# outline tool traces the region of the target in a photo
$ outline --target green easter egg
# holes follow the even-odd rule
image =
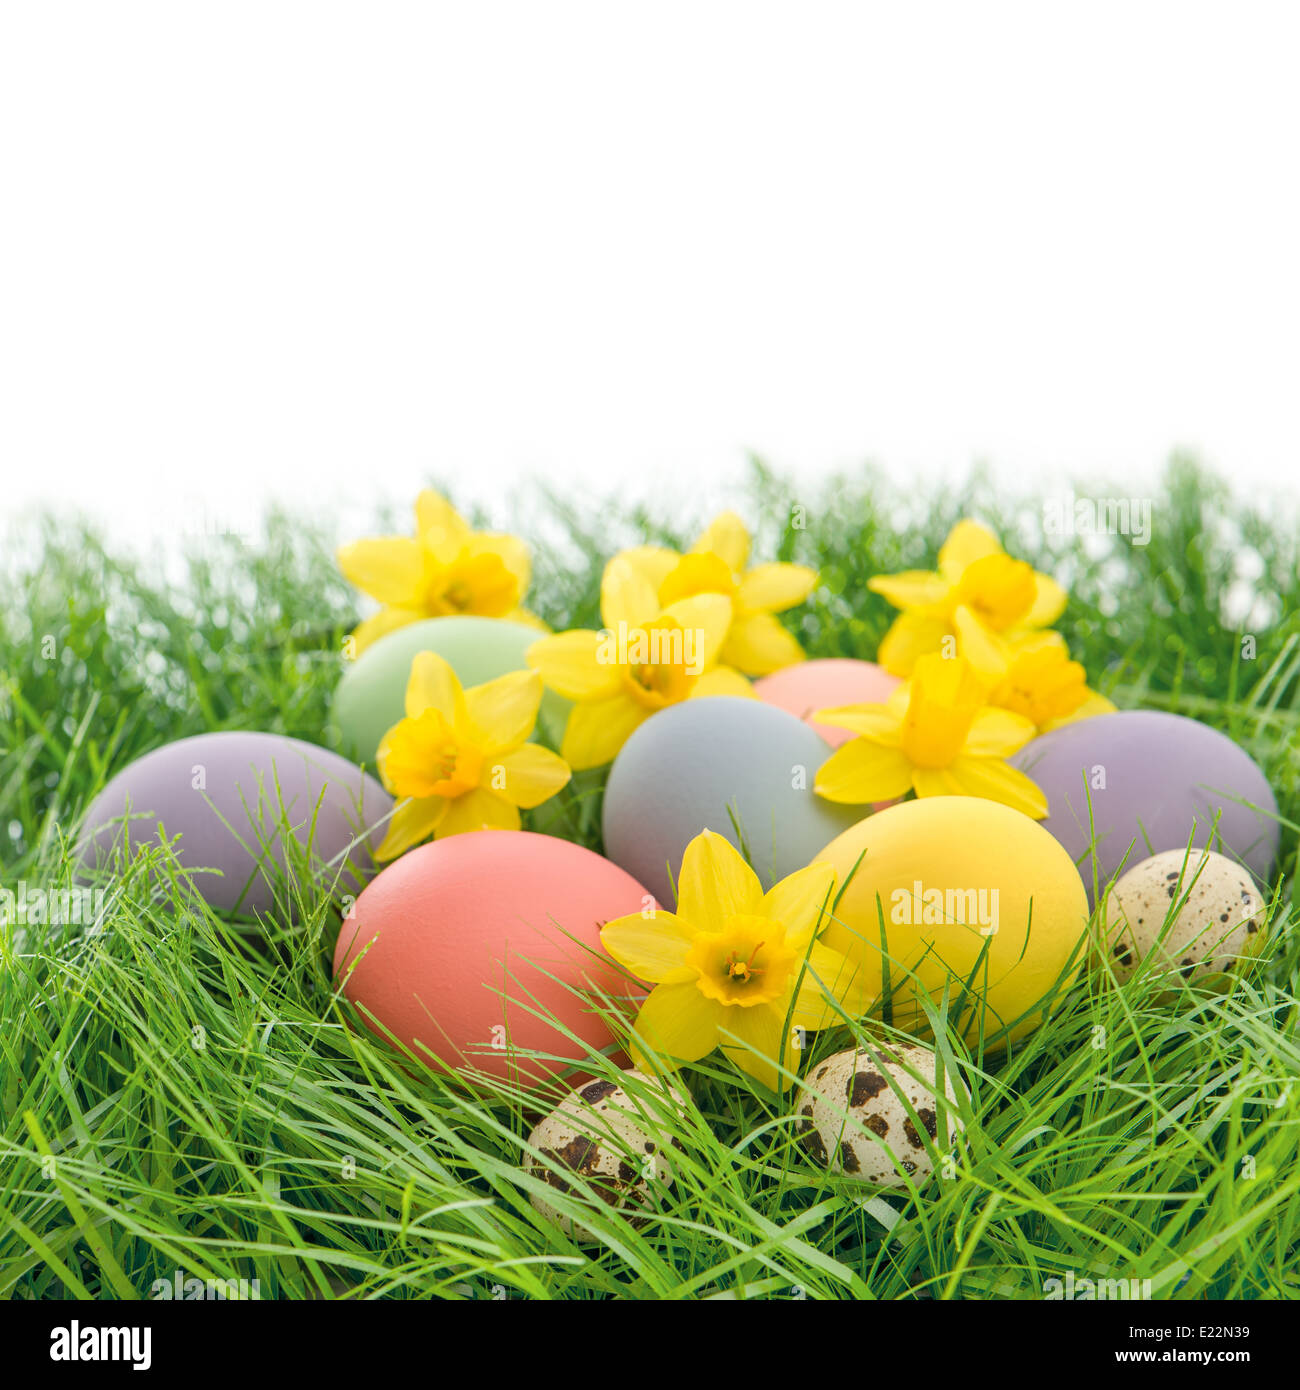
[[[540,629],[502,619],[452,615],[419,621],[386,634],[349,664],[333,695],[333,715],[348,755],[372,768],[381,737],[404,716],[404,696],[415,654],[432,650],[447,660],[466,689],[513,671],[527,669],[526,651],[546,633]],[[542,701],[538,722],[546,738],[558,746],[570,707],[569,702],[548,689]]]

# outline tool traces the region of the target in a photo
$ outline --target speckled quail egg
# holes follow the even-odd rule
[[[936,1056],[920,1044],[884,1042],[838,1053],[812,1066],[797,1100],[798,1132],[803,1146],[815,1161],[831,1170],[877,1186],[900,1188],[906,1185],[893,1160],[918,1184],[932,1172],[934,1164],[926,1140],[942,1154],[964,1126],[956,1110],[958,1083],[949,1071],[944,1077],[945,1105],[936,1104]],[[911,1108],[910,1114],[900,1099],[900,1092]]]
[[[1152,966],[1158,971],[1178,970],[1186,979],[1205,979],[1229,971],[1239,957],[1255,953],[1263,942],[1264,904],[1250,871],[1218,852],[1180,849],[1160,853],[1133,866],[1113,885],[1107,897],[1104,949],[1108,951],[1118,979],[1127,980],[1154,949],[1159,953]],[[1162,941],[1156,945],[1171,911],[1177,913]]]
[[[602,1201],[616,1210],[633,1213],[652,1204],[652,1184],[671,1186],[675,1178],[665,1150],[682,1146],[675,1136],[665,1136],[665,1129],[691,1104],[688,1095],[680,1088],[632,1069],[623,1074],[639,1083],[630,1091],[605,1078],[593,1080],[574,1090],[531,1131],[528,1143],[542,1154],[544,1161],[529,1153],[524,1170],[560,1192],[582,1194],[568,1174],[585,1181]],[[591,1242],[600,1239],[587,1228],[558,1211],[544,1196],[533,1194],[529,1197],[536,1209],[576,1239]]]

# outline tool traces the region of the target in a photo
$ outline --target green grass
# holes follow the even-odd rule
[[[1300,935],[1293,929],[1300,723],[1300,531],[1268,501],[1251,508],[1189,462],[1176,459],[1155,498],[1151,544],[1043,536],[1040,499],[998,500],[978,476],[963,495],[912,496],[864,473],[812,495],[756,466],[748,510],[759,555],[819,566],[825,583],[789,620],[811,655],[873,656],[891,611],[864,587],[870,574],[931,563],[949,524],[970,511],[994,524],[1012,550],[1059,575],[1072,594],[1061,628],[1098,687],[1121,705],[1176,709],[1222,728],[1258,758],[1278,794],[1284,835],[1269,954],[1221,995],[1184,985],[1171,1003],[1148,973],[1122,987],[1096,976],[1069,992],[1050,1022],[1006,1053],[973,1054],[941,1026],[941,1055],[969,1089],[956,1167],[911,1194],[879,1195],[818,1170],[796,1145],[788,1104],[749,1085],[717,1057],[685,1073],[698,1109],[677,1122],[676,1186],[657,1190],[653,1219],[637,1227],[599,1203],[568,1199],[602,1243],[578,1246],[534,1212],[520,1164],[532,1118],[509,1087],[471,1096],[413,1066],[362,1029],[333,991],[328,955],[338,924],[327,892],[290,877],[293,908],[261,924],[219,921],[193,896],[164,850],[142,857],[114,887],[100,933],[36,926],[0,933],[0,1294],[12,1298],[148,1296],[154,1279],[258,1279],[262,1297],[802,1298],[1038,1297],[1051,1276],[1150,1278],[1154,1297],[1279,1298],[1300,1295],[1300,994]],[[330,744],[329,707],[356,601],[331,562],[334,534],[276,515],[258,540],[216,539],[167,580],[62,518],[12,528],[0,590],[0,882],[67,885],[76,818],[110,775],[159,743],[212,728],[267,729]],[[600,562],[636,537],[685,542],[707,517],[532,499],[521,532],[542,537],[532,606],[553,625],[596,625]],[[600,777],[587,775],[566,793],[566,831],[598,849]],[[850,1043],[843,1026],[817,1037],[814,1060]]]

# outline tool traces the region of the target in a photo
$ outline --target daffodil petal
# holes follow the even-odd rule
[[[518,809],[501,796],[479,787],[447,803],[447,812],[434,832],[439,839],[452,835],[490,829],[519,830],[521,822]]]
[[[1029,653],[1034,653],[1046,650],[1057,650],[1068,656],[1068,648],[1064,637],[1056,631],[1019,627],[1002,635],[1010,656],[1016,657]]]
[[[587,630],[571,630],[540,639],[529,647],[526,656],[529,666],[540,673],[545,685],[570,700],[589,700],[607,696],[619,689],[619,666],[599,660],[602,644],[601,633]]]
[[[827,924],[823,914],[829,912],[834,893],[836,878],[834,867],[828,863],[817,861],[779,881],[762,897],[762,914],[782,923],[785,929],[784,942],[790,948],[801,951],[816,931]]]
[[[457,558],[472,533],[469,526],[445,497],[431,489],[425,489],[416,497],[415,512],[419,543],[442,565],[447,565]]]
[[[1089,691],[1080,705],[1068,715],[1047,722],[1043,727],[1043,733],[1090,717],[1116,712],[1116,706],[1107,698],[1095,692]]]
[[[362,621],[351,635],[353,657],[359,656],[382,637],[414,622],[424,619],[427,615],[419,609],[389,605]]]
[[[492,789],[519,808],[531,809],[552,797],[568,783],[571,777],[570,767],[558,754],[537,744],[526,744],[498,757],[484,769]],[[497,785],[499,769],[501,786]]]
[[[607,563],[602,577],[601,592],[602,621],[609,630],[617,631],[621,623],[629,629],[645,628],[657,615],[659,610],[657,588],[642,570],[625,555],[616,555]]]
[[[1087,696],[1074,713],[1074,719],[1090,717],[1097,715],[1117,712],[1117,706],[1107,698],[1096,692],[1089,691]]]
[[[716,662],[732,620],[733,606],[729,596],[713,593],[701,593],[669,604],[662,611],[663,616],[675,620],[683,629],[694,631],[696,635],[694,652],[696,660],[705,670]]]
[[[879,594],[895,607],[904,610],[916,608],[932,608],[943,604],[948,598],[951,586],[942,575],[928,571],[905,571],[897,574],[873,576],[868,582],[867,589]]]
[[[883,745],[865,737],[858,737],[842,745],[819,767],[815,780],[815,793],[825,799],[839,803],[858,804],[888,800],[901,796],[912,784],[912,766],[898,747]]]
[[[962,750],[964,754],[981,758],[985,757],[1004,758],[1017,751],[1038,732],[1033,720],[1009,710],[993,707],[985,707],[976,714]]]
[[[856,734],[868,736],[873,742],[894,747],[899,745],[901,734],[899,713],[882,703],[832,707],[814,711],[811,716],[813,722],[847,730]],[[907,706],[904,699],[903,710]]]
[[[993,684],[1003,676],[1009,664],[1010,654],[1006,644],[987,629],[967,606],[959,605],[954,611],[953,622],[957,632],[960,655],[967,660],[979,679],[987,685]]]
[[[385,862],[397,857],[432,834],[444,818],[449,803],[442,797],[414,798],[399,803],[388,823],[385,838],[375,852],[376,861]]]
[[[692,687],[688,698],[723,696],[746,698],[758,698],[750,681],[739,672],[728,666],[715,666],[697,679]]]
[[[916,769],[912,781],[918,796],[941,795],[966,795],[980,797],[1010,806],[1035,819],[1041,819],[1048,814],[1048,804],[1044,793],[1026,774],[998,759],[960,756],[947,769],[935,770]]]
[[[680,558],[661,582],[658,589],[659,601],[665,606],[684,598],[703,593],[718,593],[732,598],[735,588],[734,577],[724,561],[713,552],[692,552]]]
[[[1036,572],[1034,576],[1035,584],[1035,596],[1030,609],[1024,620],[1025,624],[1032,627],[1047,627],[1056,622],[1065,609],[1068,599],[1066,591],[1047,575]]]
[[[668,548],[656,546],[642,546],[630,548],[619,553],[623,558],[642,574],[657,594],[661,586],[680,558],[676,552]]]
[[[750,535],[741,518],[733,510],[719,514],[691,548],[695,551],[711,551],[721,557],[734,574],[742,574],[748,562],[750,549]]]
[[[465,701],[461,686],[453,668],[442,656],[430,651],[418,652],[413,659],[405,694],[405,713],[408,718],[417,719],[427,709],[436,709],[450,723],[458,727],[464,721]]]
[[[505,614],[503,619],[536,629],[540,632],[549,634],[553,631],[547,623],[535,614],[523,607],[518,607]]]
[[[781,1075],[777,1064],[780,1060],[788,1070],[796,1070],[800,1055],[785,1034],[785,1012],[767,1005],[727,1008],[719,1026],[720,1036],[718,1040],[726,1056],[741,1070],[770,1089],[777,1090],[792,1084],[790,1079]]]
[[[713,1050],[717,1043],[718,1028],[724,1011],[723,1005],[702,995],[693,983],[665,983],[656,986],[643,1003],[636,1019],[635,1030],[648,1046],[663,1057],[685,1062],[697,1061]]]
[[[684,854],[677,883],[678,897],[678,912],[700,932],[720,933],[727,917],[737,914],[755,915],[760,909],[763,894],[759,879],[736,848],[722,835],[706,829],[690,841]]]
[[[775,612],[783,611],[804,601],[816,586],[818,573],[809,567],[790,563],[780,562],[756,566],[743,575],[738,586],[738,597],[742,608]]]
[[[954,630],[950,622],[945,618],[920,612],[903,612],[893,623],[882,640],[877,653],[877,662],[892,674],[902,677],[909,676],[920,656],[940,650],[945,639],[954,636]]]
[[[465,692],[465,709],[472,724],[481,736],[482,751],[489,756],[522,743],[532,733],[543,694],[543,679],[537,670],[510,672]]]
[[[562,742],[561,755],[573,770],[579,771],[601,766],[612,761],[631,735],[649,716],[649,711],[630,696],[620,692],[606,698],[586,701],[575,704],[569,715]]]
[[[807,968],[795,999],[790,1023],[816,1031],[840,1023],[843,1014],[855,1020],[863,1014],[871,1001],[870,990],[871,982],[867,972],[849,958],[815,941],[807,954]],[[832,1001],[837,1001],[841,1007],[838,1011]]]
[[[761,676],[804,661],[805,655],[796,638],[769,612],[754,612],[735,617],[719,653],[723,662],[751,676]]]
[[[939,571],[948,582],[955,584],[969,565],[990,555],[1001,553],[1003,548],[992,532],[973,520],[963,519],[953,528],[940,550],[938,560]]]
[[[693,979],[696,971],[684,963],[694,935],[690,925],[675,914],[656,909],[648,919],[637,913],[609,921],[601,930],[601,941],[607,953],[638,978],[653,983],[678,983]]]
[[[349,582],[382,604],[403,607],[419,608],[424,574],[424,559],[419,542],[402,536],[361,540],[342,546],[336,554],[340,568]]]
[[[953,796],[967,794],[950,766],[943,768],[913,768],[911,784],[918,797],[939,796]]]

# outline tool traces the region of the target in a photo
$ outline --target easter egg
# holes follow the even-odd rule
[[[630,983],[604,951],[598,934],[604,922],[654,907],[652,896],[622,869],[575,843],[531,832],[486,830],[445,837],[414,849],[385,868],[360,895],[341,929],[334,956],[334,974],[368,1026],[389,1032],[435,1069],[517,1077],[533,1086],[595,1050],[611,1047],[615,1039],[597,1008],[573,991],[593,989],[626,998]]]
[[[378,782],[341,756],[307,742],[268,733],[228,731],[199,735],[168,744],[137,759],[112,778],[86,812],[78,852],[85,869],[113,868],[126,840],[131,849],[180,835],[176,853],[183,868],[195,871],[190,882],[209,904],[220,911],[265,912],[275,903],[274,886],[287,867],[291,876],[306,863],[317,880],[354,893],[373,869],[371,854],[384,837],[383,821],[394,803]],[[286,827],[297,844],[291,849],[281,838]]]
[[[1064,976],[1077,973],[1089,913],[1086,894],[1073,862],[1057,840],[1032,819],[1000,803],[964,796],[936,796],[900,803],[863,820],[811,857],[832,863],[844,888],[822,941],[858,964],[873,999],[898,1028],[915,1033],[928,1032],[923,996],[937,1005],[946,994],[953,1009],[970,980],[962,1018],[967,1038],[990,1037],[1008,1027],[1016,1038],[1041,1022],[1040,1004]]]
[[[958,1095],[952,1072],[944,1072],[942,1101],[938,1101],[937,1058],[932,1051],[916,1043],[881,1042],[868,1049],[848,1049],[812,1066],[796,1103],[800,1142],[815,1162],[835,1173],[880,1187],[905,1188],[909,1177],[918,1187],[934,1170],[933,1154],[947,1152],[965,1127],[957,1111]]]
[[[541,1156],[529,1155],[523,1168],[556,1192],[583,1197],[576,1183],[585,1182],[597,1195],[598,1202],[627,1215],[634,1226],[644,1222],[638,1212],[653,1205],[656,1186],[671,1187],[675,1179],[668,1155],[675,1144],[674,1123],[691,1103],[682,1088],[629,1069],[623,1087],[603,1078],[593,1079],[574,1090],[531,1131],[528,1142]],[[543,1196],[533,1193],[529,1199],[536,1210],[579,1241],[592,1242],[598,1238],[581,1222],[575,1222]]]
[[[348,665],[334,693],[332,711],[345,751],[371,767],[383,735],[404,716],[405,693],[416,653],[434,651],[450,664],[464,688],[480,685],[510,672],[527,669],[526,652],[545,633],[540,629],[504,619],[448,615],[405,625],[383,636]],[[557,746],[566,721],[569,703],[553,692],[544,693],[538,722]]]
[[[884,703],[900,680],[872,662],[846,658],[808,660],[783,668],[756,681],[753,688],[758,697],[808,723],[834,749],[854,736],[850,731],[819,723],[811,718],[813,711],[847,705]]]
[[[1269,878],[1276,855],[1279,835],[1276,800],[1260,768],[1239,746],[1223,734],[1195,720],[1163,711],[1127,711],[1096,716],[1052,731],[1034,739],[1009,760],[1035,780],[1047,797],[1050,815],[1040,824],[1058,839],[1078,866],[1091,900],[1094,895],[1093,833],[1096,837],[1095,870],[1101,888],[1123,869],[1151,855],[1193,844],[1216,849],[1245,864],[1261,881]]]
[[[832,751],[814,731],[791,714],[757,700],[719,695],[689,700],[659,711],[633,733],[612,764],[602,806],[605,853],[667,903],[674,900],[669,874],[675,882],[687,844],[704,829],[713,830],[748,852],[752,866],[766,887],[807,864],[821,845],[867,813],[867,808],[838,806],[814,795],[815,771]]]
[[[1109,953],[1116,976],[1122,981],[1131,977],[1143,960],[1155,953],[1154,968],[1162,972],[1176,971],[1189,979],[1202,980],[1226,974],[1240,958],[1257,953],[1264,940],[1265,907],[1251,874],[1239,864],[1213,851],[1175,849],[1148,858],[1128,869],[1107,893],[1104,949]]]

